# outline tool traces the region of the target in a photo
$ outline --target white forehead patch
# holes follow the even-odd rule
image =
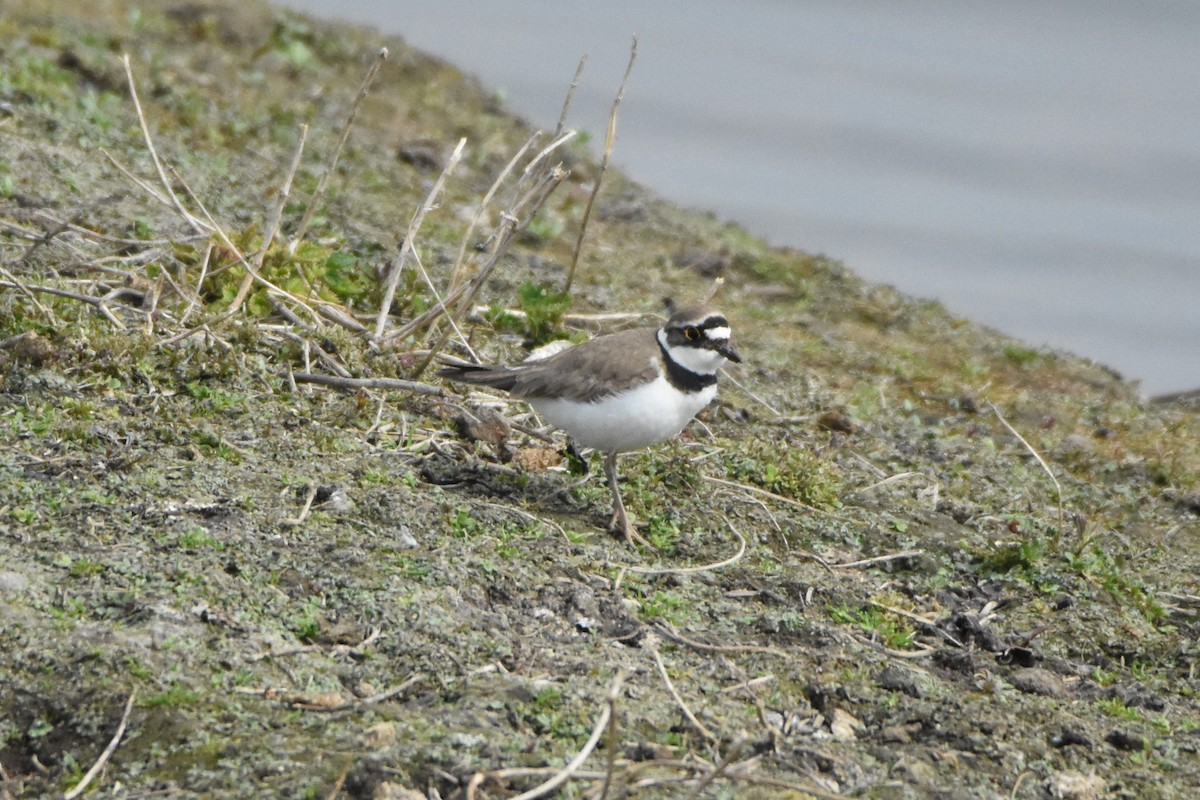
[[[731,328],[726,326],[705,329],[705,334],[708,339],[716,341],[725,341],[729,339],[731,335]]]

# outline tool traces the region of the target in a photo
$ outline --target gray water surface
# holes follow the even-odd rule
[[[633,177],[679,203],[713,210],[775,243],[835,256],[864,277],[942,301],[953,311],[1031,342],[1064,348],[1112,366],[1153,394],[1200,387],[1200,46],[1200,4],[1154,0],[1132,4],[1075,0],[981,4],[939,0],[901,4],[804,0],[614,0],[602,3],[530,0],[521,3],[285,0],[281,5],[380,27],[475,74],[536,127],[552,128],[580,55],[590,57],[569,123],[601,138],[634,33],[639,37],[639,55],[622,108],[614,161]]]

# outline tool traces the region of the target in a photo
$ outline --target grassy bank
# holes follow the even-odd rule
[[[1150,404],[1103,366],[1022,344],[858,277],[832,258],[770,248],[731,224],[666,204],[612,170],[603,176],[569,292],[568,276],[598,170],[596,138],[538,136],[453,68],[367,31],[323,25],[258,4],[26,3],[0,16],[0,788],[0,797],[56,796],[78,785],[112,740],[116,745],[86,789],[95,796],[511,797],[553,778],[598,735],[594,751],[558,790],[563,797],[1190,798],[1199,782],[1200,423],[1194,406]],[[423,368],[433,351],[515,361],[536,341],[653,322],[667,296],[686,303],[715,294],[746,363],[730,372],[719,403],[677,441],[622,458],[625,501],[659,552],[635,552],[607,534],[608,492],[547,442],[519,431],[537,423],[520,404],[498,406],[518,430],[479,425],[481,399],[438,384]],[[382,45],[390,52],[362,101],[358,92]]]

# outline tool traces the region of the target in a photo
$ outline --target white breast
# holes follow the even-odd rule
[[[681,432],[688,422],[715,398],[717,390],[716,384],[695,393],[682,393],[660,375],[653,382],[595,403],[580,403],[557,399],[538,399],[528,401],[548,422],[565,431],[580,445],[608,452],[622,452],[642,448],[671,438]]]

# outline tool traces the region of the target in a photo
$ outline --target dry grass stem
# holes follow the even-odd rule
[[[662,658],[657,647],[652,645],[650,651],[658,670],[668,691],[690,724],[703,738],[711,743],[719,742],[719,738],[701,722],[694,715],[674,685],[669,676]]]
[[[108,307],[104,298],[99,298],[58,288],[32,285],[27,286],[19,282],[0,281],[0,287],[8,288],[27,289],[32,292],[42,293],[74,300],[93,306],[115,327],[119,330],[126,330],[126,326],[116,317]]]
[[[1061,485],[1048,464],[1039,453],[1006,419],[995,404],[989,402],[989,405],[996,416],[1004,426],[1029,452],[1035,459],[1054,484],[1057,494],[1058,528],[1055,539],[1061,537],[1066,530],[1062,489]]]
[[[744,556],[747,544],[745,537],[727,520],[724,521],[733,532],[739,541],[739,550],[732,556],[724,560],[703,566],[674,568],[655,568],[632,566],[626,567],[627,571],[638,574],[647,575],[662,575],[671,574],[676,575],[693,574],[717,570],[734,564]]]
[[[426,678],[423,673],[415,673],[403,682],[397,685],[376,694],[360,700],[359,704],[366,706],[374,705],[390,699],[402,693]],[[365,642],[360,647],[366,644]]]
[[[955,647],[964,648],[963,644],[950,634],[940,628],[937,624],[914,613],[868,599],[868,603],[880,609],[912,621],[924,628],[940,636]]]
[[[607,730],[606,755],[606,767],[600,793],[600,800],[605,800],[612,785],[616,764],[616,758],[619,745],[619,722],[615,712],[615,706],[619,694],[611,688],[606,697],[606,703],[608,707],[610,718]]]
[[[762,496],[784,504],[842,521],[852,522],[856,521],[834,513],[826,511],[790,498],[753,486],[710,476],[704,476],[704,480],[722,486],[740,490],[747,493]]]
[[[505,165],[481,200],[473,217],[461,239],[459,251],[456,257],[455,264],[448,287],[447,293],[451,294],[459,287],[464,279],[463,274],[466,258],[466,251],[473,238],[474,232],[496,193],[520,160],[530,149],[541,135],[540,131],[534,133]],[[444,303],[439,302],[435,307],[445,309]]]
[[[129,55],[125,53],[121,58],[126,75],[131,98],[134,104],[145,143],[157,173],[171,205],[184,220],[198,233],[205,233],[209,232],[183,205],[174,191],[169,180],[164,167],[157,153],[137,92]]]
[[[35,294],[29,287],[10,272],[7,268],[0,266],[0,273],[9,283],[9,288],[15,288],[22,292],[39,311],[53,324],[57,324],[57,320],[55,316],[49,308],[40,303]]]
[[[610,687],[605,704],[587,741],[574,758],[548,780],[536,787],[509,800],[533,800],[551,793],[572,777],[598,744],[600,738],[607,728],[612,717],[616,699],[619,695],[625,679],[624,671],[618,671]],[[477,773],[468,785],[467,796],[469,800],[474,797],[476,787],[489,776],[483,773]]]
[[[137,693],[135,688],[130,694],[126,702],[118,727],[109,743],[97,760],[87,772],[76,786],[64,794],[64,800],[73,800],[80,795],[101,771],[115,752],[126,729],[129,718]]]
[[[558,120],[553,138],[557,139],[564,130],[568,116],[570,107],[577,89],[588,59],[588,55],[585,52],[581,57],[565,96]]]
[[[856,490],[856,493],[863,493],[895,483],[906,480],[917,478],[921,479],[928,484],[928,483],[937,481],[924,473],[918,472],[903,472],[888,477]]]
[[[314,483],[310,487],[300,513],[297,517],[281,520],[281,524],[286,527],[296,527],[302,524],[309,514],[314,500],[318,493],[319,487]]]
[[[321,175],[300,221],[290,239],[287,248],[289,254],[293,254],[305,235],[325,190],[330,175],[334,173],[343,150],[363,102],[389,53],[387,47],[381,47],[367,71],[344,124],[338,141],[324,170]]]
[[[567,173],[556,166],[549,171],[518,200],[516,208],[529,210],[526,216],[519,218],[514,214],[504,214],[492,252],[474,279],[465,285],[458,311],[448,316],[452,323],[457,323],[471,306],[492,272],[499,263],[514,238],[528,227],[537,210],[565,177]],[[419,378],[437,355],[448,339],[453,329],[448,329],[429,349],[428,355],[412,372],[412,377]]]
[[[692,792],[691,799],[699,798],[707,787],[715,780],[731,771],[735,765],[737,758],[745,748],[745,738],[739,738],[731,743],[726,753],[719,763],[700,780]]]
[[[446,165],[430,190],[425,200],[413,214],[398,256],[389,264],[384,293],[375,323],[374,337],[378,339],[383,336],[399,279],[408,260],[415,248],[416,236],[428,212],[435,208],[437,198],[441,193],[447,179],[461,158],[467,140],[465,137],[460,139]],[[437,293],[430,282],[430,287],[437,299]],[[428,284],[428,275],[423,275]]]
[[[402,391],[420,395],[445,396],[445,391],[439,387],[415,381],[387,378],[354,378],[333,376],[314,373],[303,372],[292,375],[298,383],[315,384],[351,390],[373,389]]]
[[[346,781],[352,766],[355,760],[349,759],[340,773],[329,793],[326,796],[326,800],[334,800],[340,792]]]
[[[267,221],[261,246],[254,259],[254,269],[245,276],[229,309],[236,312],[241,307],[252,286],[255,275],[260,273],[277,232],[282,217],[282,213],[291,189],[295,174],[298,169],[307,137],[309,127],[305,124],[300,124],[298,141],[292,160]]]
[[[924,554],[924,550],[914,549],[850,562],[842,563],[832,563],[826,565],[832,569],[841,569],[858,568],[884,562],[909,558],[916,557]]]
[[[253,280],[277,295],[287,298],[297,305],[303,308],[319,323],[319,318],[316,313],[304,300],[277,286],[259,274],[252,264],[212,216],[184,178],[172,168],[171,173],[182,185],[190,198],[199,208],[210,225],[211,229],[230,252],[234,254],[236,261],[253,276]],[[232,308],[220,317],[225,320],[237,310]]]
[[[782,417],[781,412],[757,394],[750,390],[742,383],[731,376],[728,370],[723,369],[722,374],[727,382],[737,388],[740,392],[766,409],[776,418]]]
[[[731,686],[720,689],[719,693],[732,693],[738,691],[748,691],[759,686],[773,682],[776,677],[772,674],[767,674],[756,678]]]
[[[736,653],[757,652],[787,658],[788,654],[784,651],[769,647],[754,645],[713,645],[693,640],[683,636],[670,624],[662,620],[656,620],[653,625],[654,630],[667,639],[699,651],[730,653]]]
[[[606,136],[605,147],[592,190],[584,210],[563,293],[569,294],[573,285],[579,259],[592,210],[610,160],[615,141],[618,110],[623,98],[627,82],[636,59],[638,46],[638,41],[636,35],[632,40],[629,60],[611,109]]]

